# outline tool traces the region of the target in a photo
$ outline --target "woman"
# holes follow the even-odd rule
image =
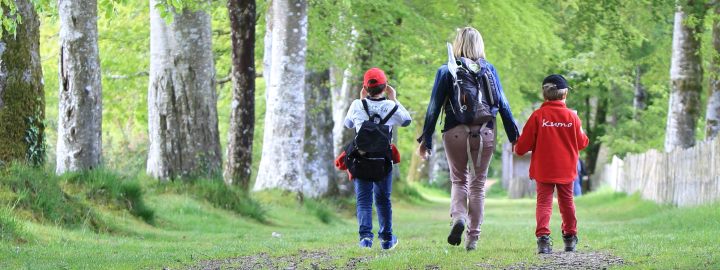
[[[418,139],[419,144],[418,153],[424,160],[429,156],[432,146],[432,140],[439,114],[444,106],[445,116],[442,136],[447,159],[450,169],[450,176],[452,184],[451,193],[451,208],[452,228],[447,242],[452,245],[459,245],[467,223],[467,235],[465,243],[467,251],[476,249],[482,223],[485,193],[485,184],[489,164],[495,149],[495,115],[500,112],[508,139],[514,144],[519,136],[519,132],[508,103],[506,99],[495,68],[485,60],[484,43],[482,37],[478,31],[470,26],[458,30],[453,46],[453,53],[456,59],[466,58],[484,67],[493,82],[494,87],[488,87],[488,91],[494,91],[494,96],[496,100],[489,102],[492,120],[481,125],[467,125],[461,124],[451,108],[449,99],[453,92],[453,78],[447,65],[442,65],[437,71],[429,105],[426,112],[423,133]],[[469,160],[473,168],[468,169]]]

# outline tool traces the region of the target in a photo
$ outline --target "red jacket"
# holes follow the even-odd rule
[[[581,128],[582,124],[577,114],[567,108],[563,101],[547,101],[530,116],[515,147],[515,152],[519,155],[523,155],[529,151],[532,151],[531,161],[529,174],[530,178],[543,183],[569,184],[573,182],[577,175],[578,152],[586,147],[590,141]]]
[[[345,162],[346,152],[344,151],[335,159],[334,164],[335,162],[335,167],[339,170],[345,170],[347,173],[350,180],[354,179],[353,178],[346,166]],[[400,154],[398,150],[394,144],[391,144],[392,156],[393,163],[396,164],[400,163]]]

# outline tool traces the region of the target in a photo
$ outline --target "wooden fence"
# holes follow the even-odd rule
[[[598,181],[592,182],[608,184],[617,191],[631,194],[638,192],[642,197],[659,203],[670,204],[678,206],[692,206],[720,201],[720,138],[713,141],[700,142],[695,146],[688,149],[680,149],[667,153],[651,150],[645,153],[627,155],[623,161],[616,157],[596,175]]]

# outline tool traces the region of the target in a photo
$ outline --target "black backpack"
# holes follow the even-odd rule
[[[364,98],[362,101],[365,112],[368,114],[369,119],[363,122],[353,141],[346,147],[346,164],[349,171],[354,177],[368,181],[382,181],[392,171],[392,152],[390,144],[392,139],[392,133],[390,127],[385,125],[397,110],[399,106],[396,104],[394,108],[383,119],[379,114],[370,115],[367,102]]]
[[[452,53],[451,46],[449,43],[449,57],[448,68],[452,76],[453,85],[452,92],[448,99],[450,107],[456,118],[459,123],[467,125],[479,125],[492,121],[494,117],[491,112],[491,108],[495,103],[496,97],[494,96],[497,88],[493,75],[490,71],[486,62],[482,58],[475,61],[465,58],[461,58],[457,61]]]

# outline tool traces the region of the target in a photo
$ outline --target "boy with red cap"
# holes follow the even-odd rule
[[[384,72],[378,68],[371,68],[365,73],[361,92],[360,99],[354,100],[349,109],[344,123],[347,128],[354,128],[359,131],[364,122],[371,118],[383,120],[379,123],[389,126],[391,133],[393,126],[399,125],[404,127],[410,124],[411,118],[408,112],[397,100],[395,89],[389,85]],[[392,183],[392,171],[381,179],[361,179],[354,176],[353,181],[356,194],[357,208],[357,217],[359,225],[360,247],[365,248],[371,248],[374,237],[372,231],[372,214],[373,194],[380,227],[378,233],[382,249],[392,249],[397,245],[398,241],[396,236],[392,232],[392,208],[390,199]],[[386,97],[382,96],[384,92]]]
[[[532,150],[531,163],[529,173],[530,178],[535,180],[537,185],[536,230],[538,253],[543,254],[551,253],[551,242],[549,225],[552,207],[554,189],[557,188],[558,202],[562,219],[562,233],[566,251],[574,251],[578,241],[577,234],[575,210],[573,199],[573,182],[577,175],[576,165],[578,161],[579,151],[585,148],[590,141],[581,128],[582,124],[577,114],[566,107],[565,101],[568,91],[567,81],[560,75],[554,74],[544,78],[542,89],[545,101],[540,108],[533,113],[528,120],[515,146],[515,152],[520,156]]]

